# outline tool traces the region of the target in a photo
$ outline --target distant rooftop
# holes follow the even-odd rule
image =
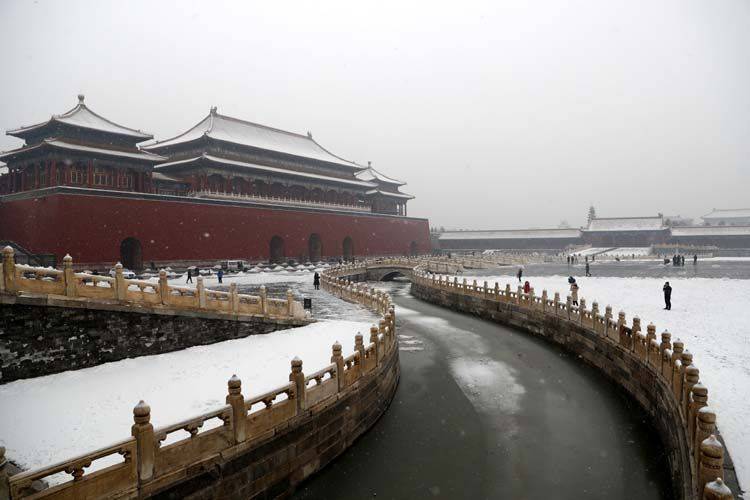
[[[61,123],[85,129],[127,136],[137,139],[141,142],[153,138],[153,135],[117,124],[91,111],[84,103],[84,97],[81,93],[78,97],[79,102],[74,108],[60,115],[54,115],[48,120],[44,122],[7,131],[7,135],[18,137],[24,139],[27,133],[39,130],[54,122]]]
[[[591,220],[586,231],[653,231],[665,229],[664,220],[662,216],[654,217],[633,217],[611,218],[595,218]]]
[[[750,226],[697,226],[693,227],[675,227],[670,230],[673,237],[698,236],[750,236]]]
[[[190,142],[199,139],[203,136],[222,141],[291,155],[306,158],[328,162],[356,169],[362,169],[362,166],[334,155],[314,141],[311,134],[305,135],[294,133],[223,115],[219,114],[214,106],[208,115],[197,124],[185,132],[172,138],[143,146],[144,149],[158,152],[167,147]]]
[[[709,219],[732,218],[750,218],[750,208],[742,208],[740,209],[713,209],[712,212],[701,217],[703,219]]]
[[[469,231],[447,231],[440,234],[439,240],[474,240],[515,239],[523,239],[534,238],[538,239],[559,238],[579,238],[581,234],[580,229],[520,229],[518,230],[491,230]]]

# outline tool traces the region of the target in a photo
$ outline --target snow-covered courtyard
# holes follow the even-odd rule
[[[745,421],[750,412],[750,400],[746,397],[750,391],[750,280],[739,279],[686,278],[668,279],[672,287],[672,311],[664,310],[662,286],[666,280],[662,278],[578,277],[579,297],[585,298],[588,305],[597,300],[602,311],[606,305],[612,305],[614,315],[621,310],[626,312],[628,323],[636,316],[640,317],[643,327],[652,322],[657,327],[657,336],[665,329],[672,333],[672,340],[681,339],[694,356],[694,363],[700,370],[700,378],[709,390],[709,404],[717,411],[717,423],[727,443],[742,486],[750,485],[750,432]],[[546,288],[551,299],[559,291],[563,301],[568,294],[567,275],[537,276],[528,268],[523,277],[534,287],[537,296]],[[480,285],[486,280],[493,287],[496,280],[502,288],[508,282],[515,291],[519,280],[505,276],[467,276],[468,280],[476,279]]]

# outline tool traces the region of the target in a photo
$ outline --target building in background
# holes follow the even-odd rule
[[[744,209],[713,209],[712,212],[701,217],[705,224],[711,226],[745,226],[750,225],[750,208]]]
[[[222,115],[214,108],[198,124],[176,137],[154,143],[150,134],[115,123],[89,110],[80,94],[78,104],[69,111],[38,124],[7,131],[26,142],[22,147],[0,154],[0,161],[7,163],[7,172],[0,175],[0,238],[32,252],[62,256],[70,252],[76,262],[93,266],[122,262],[126,267],[138,269],[149,263],[193,262],[235,258],[271,260],[341,258],[370,255],[427,253],[430,248],[428,220],[407,217],[406,203],[414,197],[399,191],[404,184],[372,168],[340,158],[319,145],[310,134],[301,135]]]

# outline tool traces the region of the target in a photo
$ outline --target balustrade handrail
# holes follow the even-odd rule
[[[642,332],[640,318],[634,316],[631,327],[627,325],[625,313],[621,311],[614,319],[611,306],[606,306],[604,314],[600,314],[598,303],[594,301],[588,310],[585,299],[581,298],[577,306],[572,304],[572,297],[568,296],[562,303],[558,292],[551,301],[545,289],[539,301],[533,288],[526,294],[519,285],[517,292],[511,291],[509,283],[503,290],[496,282],[491,289],[485,281],[483,285],[478,285],[475,279],[470,285],[465,278],[460,283],[455,276],[451,282],[447,276],[430,273],[428,265],[421,265],[413,270],[412,281],[421,286],[438,290],[449,289],[453,293],[481,297],[486,300],[508,303],[528,310],[533,313],[549,315],[564,321],[568,321],[592,332],[604,340],[619,347],[619,351],[633,358],[646,370],[668,387],[674,403],[679,410],[678,425],[683,427],[686,448],[690,450],[691,489],[695,498],[729,499],[733,496],[723,482],[723,466],[724,448],[717,439],[716,414],[708,405],[708,389],[701,383],[698,369],[695,365],[693,356],[679,339],[672,342],[670,333],[665,330],[661,335],[661,344],[656,339],[656,327],[652,324],[647,325],[646,334]]]
[[[247,398],[243,397],[241,380],[234,375],[229,379],[225,406],[154,430],[151,422],[151,407],[142,401],[133,408],[132,437],[112,445],[62,461],[52,466],[23,472],[5,478],[3,450],[0,446],[0,487],[6,479],[12,500],[30,496],[55,498],[58,494],[63,498],[93,497],[116,497],[130,495],[154,481],[160,481],[161,488],[185,479],[175,471],[207,460],[234,448],[245,450],[254,443],[267,439],[269,431],[287,426],[289,421],[298,417],[307,418],[309,408],[323,407],[342,397],[341,392],[360,390],[359,379],[383,367],[398,348],[395,311],[389,295],[360,285],[353,285],[332,275],[334,269],[321,273],[321,286],[326,290],[342,299],[358,303],[380,315],[379,326],[372,325],[369,338],[376,341],[366,343],[372,354],[365,359],[365,345],[362,334],[355,335],[355,351],[344,358],[341,345],[337,342],[332,346],[331,363],[308,375],[303,374],[301,359],[292,359],[289,382],[259,395]],[[40,480],[60,472],[71,474],[73,479],[41,491],[32,490],[32,481]],[[123,462],[85,474],[85,470],[97,459],[118,453],[123,455]],[[160,443],[170,434],[180,430],[186,430],[190,436],[161,447]],[[222,419],[223,425],[200,432],[204,422],[214,418]],[[120,472],[125,467],[134,468],[133,473],[124,478]],[[262,402],[266,406],[251,413],[252,406]],[[288,399],[278,403],[274,401],[283,393]],[[237,297],[235,285],[229,293]],[[322,380],[325,374],[331,374],[331,379]],[[262,292],[261,301],[270,300]],[[316,380],[316,384],[308,388],[310,380]],[[6,270],[0,265],[0,274]]]
[[[237,199],[284,204],[290,204],[302,206],[331,208],[336,209],[343,209],[367,212],[373,211],[371,205],[363,205],[307,200],[299,198],[255,195],[251,194],[231,193],[203,189],[188,192],[188,196],[195,197],[207,196],[220,198],[233,199]]]
[[[124,278],[123,267],[119,262],[115,267],[115,277],[73,272],[73,260],[68,254],[63,258],[63,270],[15,264],[13,247],[3,248],[2,264],[0,268],[0,293],[16,295],[22,293],[38,294],[88,300],[92,302],[99,301],[103,304],[122,304],[148,308],[168,309],[176,312],[193,310],[229,315],[233,318],[256,316],[272,319],[285,319],[305,320],[307,316],[301,303],[288,290],[286,299],[276,299],[267,297],[265,286],[261,286],[260,295],[238,294],[236,283],[231,283],[228,291],[205,289],[202,276],[196,277],[196,288],[169,285],[166,270],[160,270],[158,282]],[[133,285],[139,290],[129,290]],[[56,279],[48,281],[49,276]]]

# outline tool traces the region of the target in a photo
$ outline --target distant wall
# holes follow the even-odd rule
[[[5,196],[0,199],[0,239],[14,241],[36,253],[54,253],[60,260],[68,251],[78,263],[114,263],[122,259],[120,245],[127,238],[135,238],[140,243],[143,263],[218,260],[232,258],[267,260],[270,256],[271,239],[278,235],[283,241],[283,255],[287,258],[300,258],[309,255],[309,241],[312,233],[320,237],[322,256],[339,258],[344,255],[344,239],[351,238],[353,256],[380,255],[409,255],[415,248],[418,253],[430,253],[429,222],[423,219],[375,214],[350,213],[337,211],[292,209],[230,202],[127,193],[90,192],[68,188],[55,188],[44,191]]]

